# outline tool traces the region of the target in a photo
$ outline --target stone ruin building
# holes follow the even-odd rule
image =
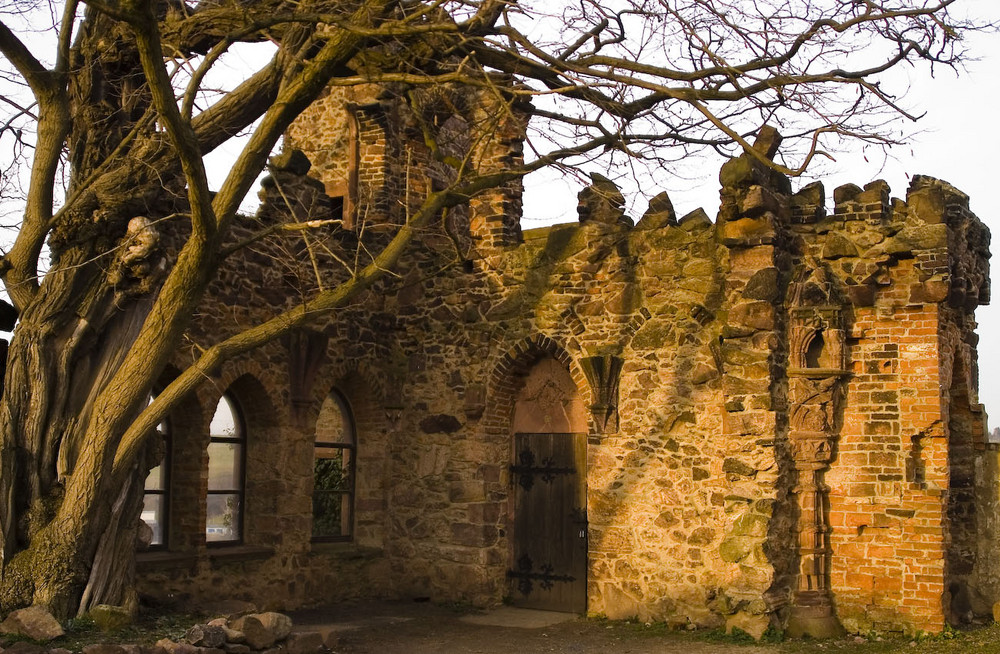
[[[968,197],[943,181],[917,175],[901,200],[882,181],[834,189],[832,212],[819,182],[798,189],[746,153],[721,167],[720,209],[714,222],[700,209],[678,218],[664,193],[634,225],[614,184],[599,175],[580,195],[580,222],[521,231],[520,187],[515,183],[477,196],[421,233],[395,273],[334,314],[267,347],[229,362],[161,427],[168,455],[149,477],[143,518],[153,527],[154,546],[136,556],[141,592],[153,597],[242,598],[276,609],[356,598],[407,598],[515,605],[697,626],[739,628],[758,636],[768,627],[817,636],[848,631],[932,632],[985,615],[1000,595],[997,449],[988,443],[977,388],[975,307],[988,301],[989,232],[968,208]],[[263,187],[260,226],[291,220],[338,220],[301,233],[281,232],[233,255],[200,312],[175,366],[188,363],[199,345],[234,332],[299,301],[308,288],[343,280],[360,254],[377,248],[447,171],[428,156],[418,123],[431,121],[486,170],[520,161],[524,125],[514,119],[489,122],[490,101],[427,96],[424,114],[415,117],[389,89],[331,90],[292,127]],[[758,153],[773,158],[781,138],[768,127],[757,138]]]

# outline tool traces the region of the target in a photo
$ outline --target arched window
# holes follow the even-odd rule
[[[167,536],[169,509],[169,493],[171,458],[171,433],[169,421],[165,419],[156,427],[156,433],[162,439],[163,455],[158,465],[149,472],[145,481],[142,513],[141,518],[152,530],[151,548],[164,548],[167,543]],[[152,395],[149,401],[154,400]]]
[[[312,534],[314,540],[349,540],[352,534],[355,464],[355,432],[350,410],[346,400],[336,391],[331,391],[324,401],[316,425],[315,444],[313,507],[313,525]]]
[[[210,426],[210,442],[208,448],[208,481],[206,523],[206,541],[210,543],[231,544],[242,542],[242,514],[244,502],[244,477],[246,438],[242,416],[233,398],[227,392],[220,399]]]

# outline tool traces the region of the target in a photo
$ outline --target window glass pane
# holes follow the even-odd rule
[[[164,465],[165,461],[164,460],[150,471],[145,481],[144,490],[150,490],[165,491],[166,481],[166,470]]]
[[[208,445],[209,467],[208,490],[240,490],[242,486],[242,443],[213,442]]]
[[[208,494],[207,499],[206,532],[206,538],[207,542],[238,540],[240,533],[240,513],[239,509],[240,501],[240,495],[236,493],[230,494]]]
[[[349,523],[350,495],[345,493],[320,491],[316,490],[313,496],[313,537],[341,537],[350,535]]]
[[[351,450],[332,447],[317,447],[316,452],[316,458],[314,462],[314,487],[316,491],[349,491],[351,487],[350,475],[351,471],[350,460]]]
[[[352,444],[353,440],[352,426],[349,419],[346,404],[334,393],[330,393],[324,401],[321,407],[316,426],[316,442]]]
[[[217,408],[210,425],[210,435],[214,438],[220,437],[229,438],[240,438],[243,436],[238,431],[237,427],[236,412],[229,398],[224,394],[218,403]]]
[[[160,494],[146,494],[144,497],[141,518],[152,530],[153,534],[151,545],[162,545],[164,542],[164,524],[166,497]]]

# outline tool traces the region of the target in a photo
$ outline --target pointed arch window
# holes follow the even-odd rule
[[[241,412],[234,398],[227,392],[220,399],[210,426],[210,442],[208,448],[208,485],[206,506],[206,541],[210,544],[240,544],[243,536],[243,512],[245,488],[244,472],[245,468],[246,440],[245,427]]]
[[[354,487],[355,471],[356,437],[354,423],[349,405],[340,393],[333,389],[322,404],[316,426],[315,441],[312,539],[321,541],[334,540],[349,540],[353,533]]]

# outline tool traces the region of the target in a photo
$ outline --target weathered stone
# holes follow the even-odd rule
[[[753,144],[753,148],[768,159],[773,159],[777,153],[783,140],[782,135],[772,126],[764,124],[759,131]]]
[[[426,433],[444,433],[449,434],[457,431],[462,427],[462,423],[454,416],[441,414],[426,417],[420,422],[420,429]]]
[[[232,642],[223,643],[222,649],[228,654],[248,654],[252,651],[249,646],[240,643]]]
[[[948,298],[951,289],[951,285],[947,280],[937,279],[932,279],[921,283],[910,286],[910,295],[909,302],[915,304],[935,304],[943,301]]]
[[[809,184],[803,187],[791,197],[794,204],[822,207],[825,203],[825,188],[823,182],[817,181]]]
[[[764,615],[755,615],[742,611],[738,611],[726,618],[726,632],[732,634],[735,629],[739,629],[759,641],[764,635],[770,625],[770,620],[768,616]]]
[[[741,201],[740,208],[742,214],[746,217],[756,217],[768,212],[773,213],[778,213],[781,209],[782,201],[770,190],[758,185],[754,185],[749,188]]]
[[[258,650],[266,649],[270,647],[275,643],[277,639],[274,634],[261,623],[256,614],[253,614],[237,618],[230,623],[230,628],[243,633],[244,641],[251,649]]]
[[[677,225],[677,221],[675,211],[667,193],[661,192],[650,200],[649,207],[637,223],[636,229],[641,230],[649,230],[660,229],[667,226]]]
[[[722,226],[722,232],[723,242],[728,245],[749,245],[771,243],[775,237],[774,224],[765,213],[762,217],[750,217],[727,221]]]
[[[217,648],[227,641],[227,635],[225,629],[221,626],[199,624],[191,627],[185,634],[184,639],[190,644],[206,648]]]
[[[828,236],[822,252],[823,259],[837,259],[845,257],[856,257],[860,254],[857,247],[852,241],[842,234],[835,232],[831,232]]]
[[[273,635],[275,641],[279,641],[287,637],[291,630],[292,626],[292,621],[290,617],[281,613],[272,611],[255,614],[255,617],[260,621],[261,625]]]
[[[610,179],[598,173],[591,173],[592,184],[581,191],[578,195],[578,212],[580,222],[593,221],[612,225],[623,224],[631,225],[631,220],[624,215],[624,198],[618,186]]]
[[[724,460],[723,467],[723,471],[727,473],[731,473],[744,476],[754,476],[758,471],[752,466],[743,461],[730,457]]]
[[[40,606],[33,606],[12,611],[0,625],[0,633],[19,635],[27,637],[37,641],[48,641],[64,635],[64,631],[58,622],[47,610]]]
[[[778,298],[780,290],[778,286],[779,280],[779,272],[776,268],[768,267],[756,271],[747,282],[742,294],[745,299],[752,300],[759,300],[772,303]]]
[[[862,189],[858,186],[854,184],[845,184],[834,189],[834,204],[839,205],[848,202],[853,201],[862,193]]]
[[[102,604],[92,607],[88,613],[89,616],[100,630],[107,632],[120,630],[132,623],[132,616],[128,609],[124,607]]]
[[[715,530],[709,527],[701,527],[694,530],[688,538],[688,543],[695,545],[706,545],[712,542],[715,537]]]
[[[693,231],[710,228],[713,224],[711,220],[703,209],[699,208],[687,214],[680,219],[679,225],[688,231]]]
[[[742,302],[736,305],[730,310],[728,322],[734,326],[743,327],[753,330],[770,330],[775,328],[775,310],[772,303],[764,301],[752,301],[750,302]]]

